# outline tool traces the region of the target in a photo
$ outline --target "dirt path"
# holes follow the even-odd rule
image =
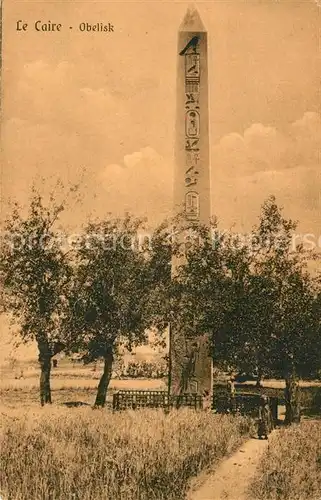
[[[255,472],[256,467],[263,452],[268,445],[269,440],[250,439],[229,458],[225,459],[213,473],[207,473],[205,477],[199,478],[198,483],[203,483],[197,488],[193,487],[188,496],[188,500],[246,500],[246,491]],[[272,435],[277,432],[273,431]]]

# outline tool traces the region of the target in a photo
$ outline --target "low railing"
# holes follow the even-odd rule
[[[212,409],[218,413],[228,413],[246,415],[256,418],[258,417],[261,394],[243,393],[235,393],[233,396],[227,391],[214,389]],[[276,424],[278,420],[278,398],[274,397],[267,397],[270,408],[273,421]]]
[[[168,411],[170,409],[186,407],[197,410],[203,409],[203,400],[202,396],[195,394],[183,394],[178,396],[170,395],[165,391],[139,390],[120,390],[113,394],[113,410],[117,411],[129,409],[156,408],[161,408]],[[212,408],[216,413],[225,413],[245,415],[257,418],[260,404],[260,395],[248,393],[236,393],[233,397],[226,391],[215,391],[214,389]],[[274,424],[278,422],[278,399],[275,397],[269,397],[268,399]]]
[[[149,408],[162,408],[167,410],[177,408],[186,407],[198,410],[203,408],[203,400],[202,396],[195,394],[183,394],[178,396],[170,395],[165,391],[154,391],[132,390],[120,390],[113,395],[113,408],[115,411],[119,410]]]

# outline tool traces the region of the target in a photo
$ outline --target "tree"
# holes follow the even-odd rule
[[[151,252],[148,245],[142,243],[138,233],[142,228],[142,221],[127,215],[124,219],[111,219],[88,224],[75,254],[75,272],[69,299],[69,312],[67,316],[65,328],[69,333],[72,342],[86,351],[85,361],[90,362],[100,357],[104,358],[104,369],[98,388],[95,403],[95,407],[103,407],[106,402],[107,390],[111,377],[114,357],[120,342],[129,349],[146,341],[146,329],[150,326],[148,301],[150,292],[159,274],[159,262]]]
[[[297,247],[293,252],[291,245],[296,223],[283,218],[281,209],[277,205],[274,197],[270,197],[263,205],[258,226],[254,228],[247,249],[244,253],[248,256],[241,281],[237,275],[231,275],[232,287],[236,292],[232,301],[232,306],[223,329],[216,339],[217,356],[230,362],[239,369],[257,369],[259,376],[275,373],[284,378],[286,385],[285,393],[286,405],[286,423],[299,419],[299,392],[298,377],[306,375],[314,364],[314,370],[320,361],[320,336],[316,297],[318,288],[317,283],[307,270],[305,253],[303,247]]]
[[[225,322],[226,315],[230,308],[231,289],[230,284],[231,280],[226,268],[229,251],[229,243],[227,235],[220,234],[214,220],[211,230],[205,226],[192,224],[187,221],[179,225],[178,248],[171,249],[175,255],[176,264],[170,280],[159,290],[160,294],[158,301],[161,305],[160,314],[160,319],[169,323],[175,332],[182,331],[184,335],[180,335],[180,339],[186,338],[187,342],[175,343],[176,350],[181,350],[182,354],[181,366],[176,374],[180,379],[180,391],[184,392],[193,373],[195,358],[195,351],[202,336],[202,346],[210,334],[217,333]],[[162,324],[160,320],[157,326]]]
[[[277,205],[274,197],[270,197],[263,205],[259,224],[254,233],[258,245],[255,257],[254,273],[268,282],[267,292],[263,299],[265,305],[268,297],[273,297],[268,309],[272,319],[269,329],[266,346],[270,368],[278,373],[284,378],[286,385],[285,393],[286,407],[286,423],[291,423],[295,420],[299,420],[300,404],[298,378],[304,376],[309,365],[311,366],[316,346],[319,345],[314,305],[315,287],[314,280],[307,269],[307,258],[302,245],[292,249],[293,238],[297,223],[291,220],[286,220],[282,215],[282,211]]]
[[[249,256],[246,247],[235,241],[235,237],[227,232],[222,233],[218,230],[217,221],[213,220],[210,228],[202,225],[192,226],[186,229],[189,235],[185,251],[185,259],[179,267],[171,282],[171,302],[172,320],[184,325],[184,330],[196,335],[204,333],[211,334],[214,352],[216,351],[219,339],[230,340],[237,343],[241,339],[236,337],[228,337],[227,331],[233,324],[233,314],[236,310],[237,298],[242,297],[249,264]],[[230,359],[221,342],[222,351],[216,361],[220,360],[223,367],[235,363],[234,354]],[[236,353],[235,347],[232,352]]]
[[[55,235],[54,226],[64,208],[63,204],[56,204],[52,198],[50,205],[46,207],[42,198],[33,188],[32,196],[27,216],[23,216],[21,209],[16,205],[5,222],[5,236],[2,241],[2,247],[0,269],[1,283],[4,291],[3,302],[4,311],[10,314],[15,322],[20,326],[20,335],[24,342],[35,340],[39,351],[39,361],[41,369],[40,382],[40,398],[41,404],[51,403],[50,375],[51,367],[51,358],[63,349],[64,345],[61,329],[61,317],[66,297],[66,288],[70,275],[70,268]]]
[[[315,368],[320,361],[320,311],[318,282],[311,277],[306,266],[306,254],[301,246],[292,251],[291,245],[296,223],[283,217],[274,197],[270,197],[263,205],[258,225],[244,242],[241,237],[226,233],[220,234],[215,226],[210,229],[205,227],[194,227],[195,237],[186,254],[185,262],[173,278],[167,296],[173,321],[177,321],[193,334],[204,332],[211,333],[214,363],[229,370],[257,371],[259,378],[274,373],[284,378],[286,383],[286,419],[289,423],[298,418],[299,400],[298,376],[305,376],[313,364]]]
[[[271,361],[275,370],[285,378],[286,387],[285,391],[286,413],[285,422],[289,424],[300,419],[300,390],[298,378],[308,378],[320,368],[321,353],[320,331],[319,327],[320,315],[315,293],[315,283],[310,274],[305,269],[297,269],[284,280],[277,305],[276,326],[277,326],[271,352]]]

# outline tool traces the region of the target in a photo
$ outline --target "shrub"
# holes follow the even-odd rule
[[[289,428],[280,430],[277,435],[272,438],[268,448],[261,460],[257,474],[252,483],[250,489],[251,498],[263,500],[320,500],[321,484],[321,422],[311,422],[305,421],[300,426],[296,426]]]
[[[81,409],[54,409],[49,413],[47,409],[4,422],[1,436],[2,464],[2,495],[9,500],[48,500],[91,499],[126,500],[179,500],[185,498],[189,479],[201,470],[234,450],[252,431],[250,420],[187,410],[174,411],[166,415],[161,411],[149,410],[131,411],[115,414],[102,410]]]
[[[130,361],[123,369],[121,373],[121,377],[136,378],[149,378],[147,379],[163,378],[167,376],[168,368],[165,360],[161,360],[149,362],[144,360],[141,361]]]

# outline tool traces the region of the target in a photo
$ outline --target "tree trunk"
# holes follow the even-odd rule
[[[104,357],[104,370],[101,378],[99,383],[97,393],[94,407],[104,407],[106,403],[107,393],[108,386],[112,375],[113,355],[112,350],[108,350]]]
[[[51,358],[50,353],[46,352],[44,353],[40,353],[39,357],[39,361],[41,369],[40,382],[40,400],[42,407],[46,404],[52,404],[51,395],[50,379],[51,367]]]
[[[257,358],[257,367],[256,365],[257,376],[256,387],[258,388],[262,388],[263,386],[262,382],[263,380],[263,376],[262,363],[260,357],[260,355],[258,355]]]
[[[286,385],[285,390],[285,403],[286,407],[285,422],[286,425],[290,425],[293,423],[300,423],[300,391],[299,382],[293,369],[292,371],[286,373],[285,380]]]
[[[38,335],[37,338],[37,342],[39,353],[38,359],[40,366],[41,370],[40,379],[40,400],[42,407],[46,404],[51,404],[52,400],[51,399],[50,376],[51,372],[51,363],[52,353],[49,346],[49,343],[45,335]]]
[[[257,380],[256,383],[256,387],[258,388],[262,388],[263,386],[262,379],[263,381],[263,376],[260,370],[258,370]]]

